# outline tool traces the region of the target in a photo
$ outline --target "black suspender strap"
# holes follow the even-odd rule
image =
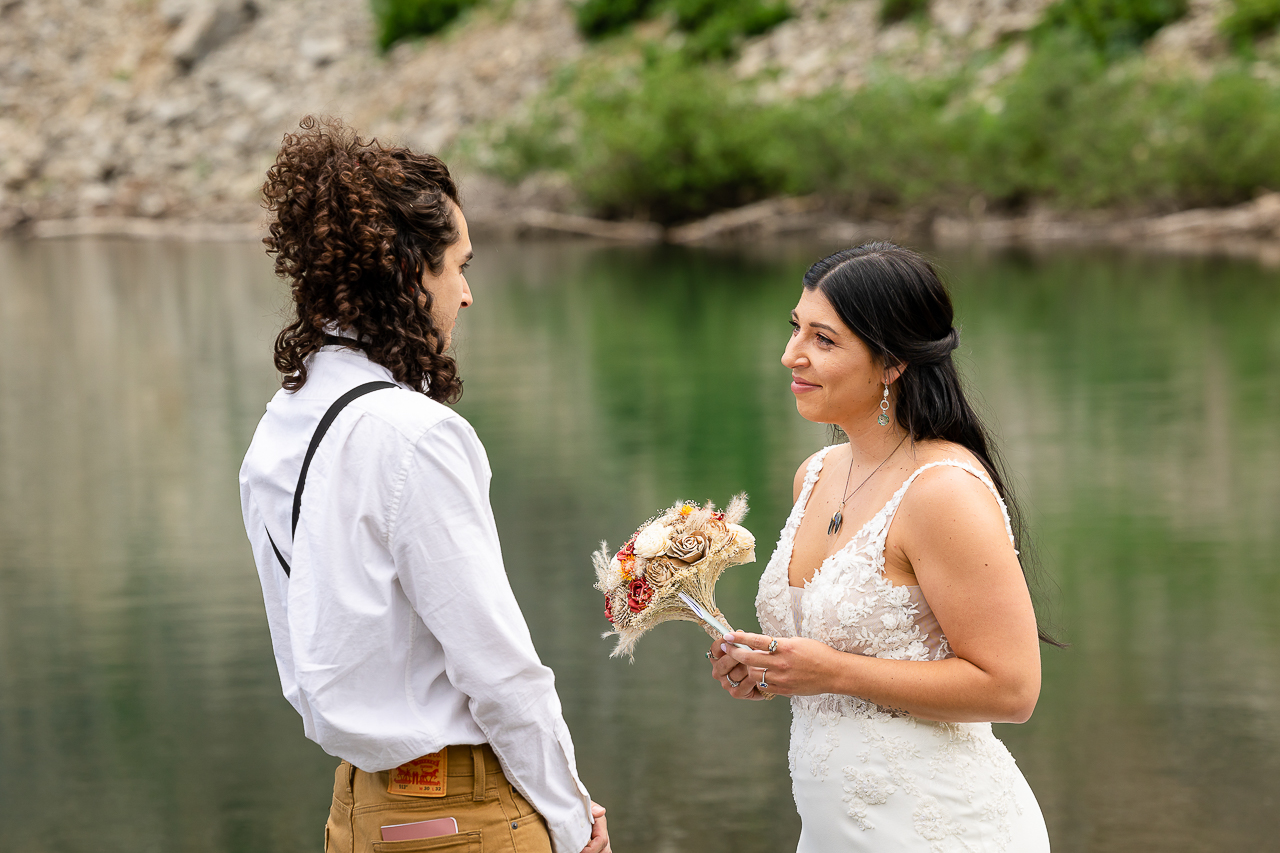
[[[375,381],[355,387],[336,400],[327,411],[320,421],[312,438],[304,459],[295,491],[292,512],[291,534],[295,533],[300,514],[302,495],[308,470],[318,446],[321,440],[340,412],[350,403],[360,397],[377,390],[397,387],[394,383],[385,381]]]
[[[291,534],[295,533],[300,516],[302,495],[308,470],[319,443],[340,412],[350,403],[360,397],[377,390],[398,387],[395,383],[384,381],[374,381],[355,387],[337,399],[324,414],[316,428],[304,458],[295,490],[292,511]],[[286,575],[291,575],[291,569],[276,545],[268,529],[267,534],[275,554]]]
[[[326,346],[338,346],[356,349],[364,351],[368,349],[368,345],[364,342],[354,338],[344,337],[333,335],[326,335],[324,339]]]

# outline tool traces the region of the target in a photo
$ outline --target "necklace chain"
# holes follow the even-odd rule
[[[908,436],[904,435],[887,457],[869,474],[854,490],[844,497],[836,511],[832,517],[828,527],[828,535],[835,535],[839,533],[843,523],[842,511],[847,503],[887,462],[897,451]],[[851,446],[851,459],[844,489],[847,490],[851,478],[853,463],[853,455]]]

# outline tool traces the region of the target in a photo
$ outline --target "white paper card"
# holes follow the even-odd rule
[[[679,592],[678,596],[694,614],[722,636],[732,632],[732,629],[722,623],[695,600],[684,592]],[[733,643],[736,647],[749,650],[750,647],[740,643]]]

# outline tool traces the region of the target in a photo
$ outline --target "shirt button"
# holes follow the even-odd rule
[[[511,827],[514,830],[518,828],[518,823],[516,822],[512,822]]]

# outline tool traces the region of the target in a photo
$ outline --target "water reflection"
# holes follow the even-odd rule
[[[282,294],[258,246],[78,242],[0,243],[0,319],[8,334],[0,361],[0,818],[5,850],[303,851],[318,846],[334,761],[307,741],[279,689],[239,513],[234,473],[275,380],[268,358]],[[1280,625],[1275,531],[1279,513],[1280,295],[1274,275],[1242,262],[1071,255],[946,258],[964,326],[964,368],[1003,434],[1034,523],[1053,613],[1072,650],[1046,652],[1045,691],[1031,724],[1001,729],[1043,804],[1057,851],[1266,849],[1273,841],[1280,781]],[[649,512],[680,497],[724,500],[746,489],[763,560],[786,514],[794,468],[826,435],[796,416],[778,357],[802,270],[822,250],[794,245],[734,254],[553,245],[484,246],[471,279],[478,299],[458,333],[467,391],[460,407],[486,441],[495,472],[493,496],[514,585],[544,659],[555,668],[586,784],[608,806],[619,851],[788,850],[798,833],[786,770],[787,706],[730,703],[706,676],[704,635],[690,625],[669,626],[642,640],[634,666],[611,659],[586,556],[603,536],[616,544]],[[748,628],[759,566],[731,569],[719,586],[724,612]]]

